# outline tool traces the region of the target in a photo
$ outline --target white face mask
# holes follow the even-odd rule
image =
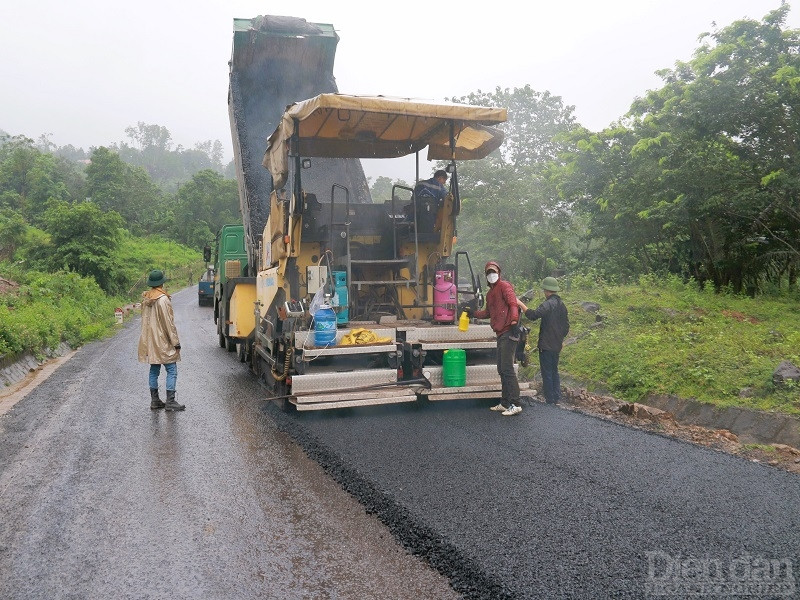
[[[489,284],[494,284],[498,281],[499,277],[499,275],[498,274],[494,272],[490,272],[490,273],[486,275],[486,278]]]

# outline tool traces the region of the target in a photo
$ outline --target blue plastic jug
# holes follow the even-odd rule
[[[335,344],[337,328],[336,323],[337,318],[332,308],[329,304],[322,304],[316,312],[314,316],[314,344],[318,347],[330,346]]]

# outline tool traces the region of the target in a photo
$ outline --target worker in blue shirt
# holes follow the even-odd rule
[[[445,185],[447,181],[447,173],[443,170],[437,170],[432,178],[419,181],[414,189],[414,194],[416,205],[416,212],[418,227],[423,231],[433,231],[433,227],[435,222],[437,213],[447,195],[448,191]]]

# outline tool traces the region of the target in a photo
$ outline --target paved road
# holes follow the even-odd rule
[[[218,347],[210,309],[196,307],[196,288],[175,295],[174,300],[184,359],[179,368],[178,399],[188,405],[185,413],[150,412],[146,366],[135,361],[139,319],[129,322],[114,338],[86,346],[0,419],[0,599],[106,599],[369,598],[457,598],[447,579],[401,548],[382,524],[336,484],[264,413],[260,389],[234,357]]]
[[[602,598],[693,597],[742,597],[742,591],[751,592],[750,598],[800,598],[800,477],[760,464],[544,404],[527,405],[520,417],[503,417],[486,409],[490,402],[468,404],[445,403],[420,407],[374,407],[340,414],[306,413],[284,416],[271,409],[278,420],[340,483],[380,517],[408,546],[453,579],[454,588],[473,598]]]
[[[208,309],[196,308],[190,291],[175,297],[184,350],[179,379],[179,399],[189,405],[185,414],[149,413],[144,385],[147,368],[132,361],[138,323],[130,323],[116,338],[87,346],[0,421],[0,598],[453,598],[459,593],[468,598],[627,598],[722,597],[699,592],[751,592],[750,598],[796,598],[800,559],[800,478],[762,465],[546,405],[526,406],[521,417],[505,418],[489,411],[485,402],[369,408],[332,413],[282,414],[272,405],[255,400],[262,392],[235,357],[218,348]],[[451,583],[397,547],[394,539],[438,569]]]

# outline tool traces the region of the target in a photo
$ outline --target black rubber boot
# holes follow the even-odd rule
[[[151,400],[150,409],[153,410],[161,409],[165,408],[165,403],[160,399],[158,390],[156,387],[155,389],[151,388],[150,390],[151,396]]]
[[[175,399],[175,390],[167,390],[167,401],[165,407],[165,411],[182,411],[185,409],[185,405],[179,404]]]

